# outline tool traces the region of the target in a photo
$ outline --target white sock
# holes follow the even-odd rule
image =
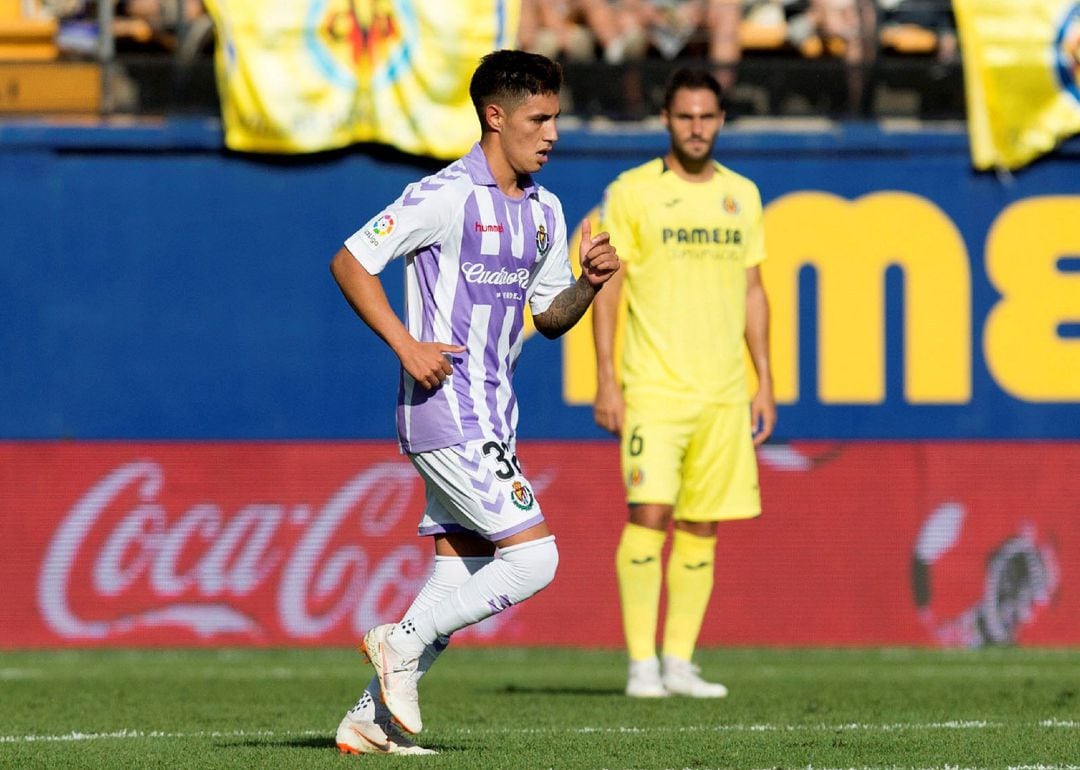
[[[402,655],[417,654],[440,635],[449,635],[462,628],[474,624],[530,597],[548,585],[554,577],[558,562],[558,553],[553,535],[501,549],[497,558],[482,568],[441,602],[407,619],[394,628],[388,638]]]
[[[456,557],[436,555],[432,573],[405,614],[405,619],[439,604],[451,593],[478,571],[492,561],[494,557]],[[389,720],[390,714],[382,700],[378,677],[372,677],[360,699],[349,712],[349,716],[356,721],[373,721],[381,723]],[[433,643],[425,647],[421,655],[417,677],[422,677],[449,643],[449,635],[437,637]]]

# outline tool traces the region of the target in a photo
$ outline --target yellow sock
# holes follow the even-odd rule
[[[662,579],[661,554],[666,535],[665,531],[655,530],[628,522],[624,529],[616,553],[616,571],[619,587],[624,630],[630,660],[644,660],[656,657],[656,635]]]
[[[702,537],[676,528],[667,570],[667,610],[664,629],[663,652],[686,661],[691,660],[704,619],[706,609],[713,589],[716,537]]]

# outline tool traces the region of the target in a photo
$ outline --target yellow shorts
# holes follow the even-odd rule
[[[649,394],[628,397],[621,441],[621,463],[629,503],[656,503],[674,505],[674,519],[688,521],[715,521],[753,518],[761,513],[757,463],[752,438],[748,404],[705,404]]]

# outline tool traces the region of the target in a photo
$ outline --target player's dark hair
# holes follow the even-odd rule
[[[725,109],[725,102],[723,89],[713,74],[706,69],[686,67],[681,67],[673,72],[667,82],[664,95],[663,108],[669,110],[677,91],[681,89],[706,89],[711,91],[715,94],[721,110]]]
[[[469,92],[482,126],[484,126],[484,108],[489,104],[495,103],[507,108],[511,108],[531,95],[558,94],[563,82],[562,70],[557,63],[541,55],[518,50],[503,49],[487,54],[481,60],[471,79]]]

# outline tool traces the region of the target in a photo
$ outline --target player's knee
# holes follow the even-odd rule
[[[554,578],[557,569],[559,557],[554,535],[501,549],[500,558],[513,572],[520,596],[516,601],[521,601],[538,592],[551,583]]]

